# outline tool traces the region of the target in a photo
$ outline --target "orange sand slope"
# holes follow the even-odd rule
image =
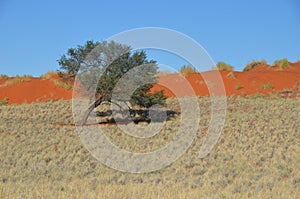
[[[68,90],[65,88],[57,85],[54,81],[60,82],[59,78],[56,75],[48,79],[40,78],[30,78],[30,80],[25,81],[16,83],[6,86],[5,83],[7,80],[0,79],[0,100],[5,100],[3,99],[8,98],[8,104],[16,104],[29,103],[41,101],[45,101],[63,99],[72,99],[72,90]],[[9,80],[14,79],[10,78]]]
[[[226,96],[234,95],[232,94],[241,95],[266,94],[274,92],[281,92],[285,90],[293,91],[293,96],[290,97],[295,97],[298,91],[300,84],[300,62],[295,63],[290,63],[291,67],[283,70],[279,70],[278,67],[258,66],[252,70],[247,72],[225,71],[219,71],[223,81],[225,89]],[[170,97],[179,96],[189,96],[193,95],[193,92],[198,96],[210,95],[206,84],[208,83],[212,76],[216,75],[216,71],[208,71],[208,72],[188,74],[186,78],[187,82],[184,79],[180,74],[173,74],[161,76],[158,85],[154,85],[153,91],[158,90],[164,89],[166,96]],[[191,85],[193,89],[192,92],[186,85],[187,83]],[[165,86],[167,82],[171,89],[166,89],[169,87]],[[209,78],[204,80],[203,76]],[[209,86],[214,88],[214,85]]]
[[[260,93],[265,94],[273,92],[280,92],[285,90],[289,90],[293,91],[293,98],[297,94],[300,82],[300,62],[290,63],[291,67],[284,70],[279,70],[278,67],[257,66],[252,70],[247,72],[225,71],[220,71],[221,76],[224,83],[226,94],[228,96],[235,94],[240,95],[251,95]],[[45,101],[63,99],[72,99],[72,91],[58,85],[57,83],[62,81],[54,74],[51,78],[31,78],[28,80],[11,84],[6,84],[6,82],[14,78],[9,78],[8,80],[0,78],[0,100],[8,99],[8,104],[15,104],[30,103],[40,101]],[[169,74],[160,76],[159,83],[152,88],[152,91],[164,89],[166,96],[171,97],[189,96],[194,94],[201,96],[210,95],[206,85],[210,81],[204,81],[202,75],[209,77],[214,75],[217,71],[210,71],[206,72],[189,74],[186,78],[178,74]]]

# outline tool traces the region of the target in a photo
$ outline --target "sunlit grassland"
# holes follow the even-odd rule
[[[42,103],[5,106],[0,106],[0,161],[0,198],[297,198],[300,194],[300,116],[300,99],[273,99],[262,97],[237,98],[233,97],[228,98],[226,121],[221,135],[217,144],[208,156],[203,159],[198,158],[198,153],[210,121],[210,98],[202,96],[199,100],[201,115],[199,126],[199,130],[192,145],[185,154],[169,166],[161,170],[145,174],[131,174],[113,170],[98,162],[83,145],[73,123],[71,101],[57,101]],[[152,138],[142,139],[137,139],[125,134],[116,126],[103,126],[105,133],[113,143],[129,151],[145,152],[160,148],[171,141],[178,128],[180,115],[166,122],[161,132]],[[169,107],[175,107],[176,100],[168,100]]]

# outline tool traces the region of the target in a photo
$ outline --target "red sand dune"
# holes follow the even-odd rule
[[[63,99],[72,99],[72,90],[68,90],[64,88],[57,86],[53,80],[56,79],[58,80],[60,78],[54,76],[50,79],[37,78],[33,78],[29,81],[17,83],[11,85],[5,86],[1,86],[6,82],[0,79],[0,100],[5,100],[3,99],[8,98],[8,104],[15,104],[30,103],[40,101],[45,101]]]
[[[289,64],[293,67],[284,70],[280,70],[276,67],[258,66],[252,70],[247,72],[225,71],[219,71],[223,80],[227,97],[234,94],[241,95],[266,94],[272,92],[280,92],[285,89],[289,89],[295,91],[292,97],[295,97],[298,90],[300,79],[300,62],[299,62]],[[6,86],[4,85],[6,80],[0,78],[0,100],[9,99],[8,104],[15,104],[30,103],[40,101],[45,101],[63,99],[72,99],[72,90],[68,90],[64,88],[57,86],[54,81],[60,79],[55,75],[49,79],[37,78],[31,78],[30,81],[22,82]],[[194,94],[201,96],[210,95],[206,84],[202,76],[208,77],[209,81],[213,83],[212,79],[217,71],[209,71],[207,72],[190,74],[185,78],[179,74],[169,74],[161,76],[158,84],[153,86],[152,91],[164,89],[166,96],[171,97],[178,96],[189,96]],[[271,84],[274,88],[264,89],[261,87],[265,84]],[[243,88],[238,89],[238,85]],[[161,85],[167,85],[165,87]]]
[[[256,68],[247,72],[225,71],[219,71],[222,77],[224,84],[227,97],[234,94],[241,95],[265,94],[273,92],[280,92],[286,89],[293,90],[293,97],[295,97],[298,90],[299,85],[300,81],[300,62],[290,64],[293,66],[284,70],[279,70],[278,67],[257,66]],[[206,76],[214,75],[214,71],[207,71],[209,72],[197,73],[190,74],[185,78],[188,82],[193,88],[196,95],[201,96],[210,95],[202,75]],[[161,76],[159,82],[172,82],[172,87],[176,87],[179,93],[179,96],[188,96],[193,94],[191,92],[187,93],[186,88],[181,85],[183,81],[181,75],[177,74],[172,74],[170,75]],[[158,90],[165,89],[165,93],[168,97],[172,97],[176,96],[174,92],[158,84],[154,86],[153,91]],[[266,85],[269,84],[273,86],[273,88],[264,89],[262,85]],[[238,89],[239,84],[242,88]],[[235,75],[230,75],[231,72]]]

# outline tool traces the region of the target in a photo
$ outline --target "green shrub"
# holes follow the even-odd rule
[[[4,100],[0,100],[0,106],[5,105],[9,104],[8,103],[8,100],[10,99],[6,98]]]
[[[287,58],[285,58],[283,59],[274,61],[273,66],[279,66],[279,69],[282,70],[283,70],[290,67],[289,63]]]
[[[233,66],[230,65],[224,62],[218,62],[216,66],[217,67],[212,68],[215,70],[221,70],[232,71],[233,70]]]
[[[4,100],[0,100],[0,106],[5,105],[8,103],[8,102]]]
[[[180,72],[183,76],[187,77],[186,76],[191,73],[196,73],[197,72],[195,68],[193,66],[189,65],[183,65],[180,70]]]
[[[5,79],[5,80],[9,79],[9,76],[5,75],[6,74],[1,74],[0,77],[0,79]]]
[[[234,79],[236,79],[236,77],[234,73],[233,72],[229,72],[226,76],[229,78]]]
[[[251,70],[256,67],[260,65],[267,65],[267,64],[266,60],[260,60],[262,61],[254,60],[253,61],[249,63],[244,67],[243,72],[246,72]]]
[[[266,83],[268,84],[261,84],[261,88],[266,90],[267,89],[271,89],[275,87],[270,83]]]
[[[239,84],[237,84],[235,88],[237,90],[239,90],[243,88],[243,85]]]

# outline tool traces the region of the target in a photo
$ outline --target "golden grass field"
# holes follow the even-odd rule
[[[203,159],[199,158],[197,154],[210,121],[210,97],[199,97],[201,114],[199,131],[192,145],[187,152],[172,164],[164,169],[144,174],[136,174],[126,173],[114,170],[98,162],[83,145],[73,123],[71,100],[64,100],[20,105],[0,106],[0,161],[0,198],[122,198],[160,198],[164,199],[181,198],[299,198],[300,192],[300,105],[300,98],[288,99],[254,96],[245,98],[233,96],[228,98],[228,103],[226,120],[222,134],[210,154]],[[105,133],[113,143],[127,150],[141,152],[154,150],[163,146],[171,140],[178,125],[180,115],[166,122],[162,131],[154,137],[145,139],[137,139],[124,134],[115,125],[103,126]],[[168,99],[168,107],[174,105],[176,100]]]

